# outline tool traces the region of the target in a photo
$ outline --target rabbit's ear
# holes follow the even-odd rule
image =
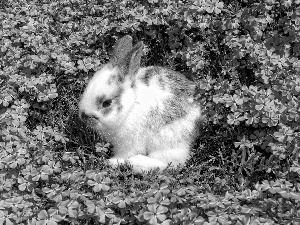
[[[128,62],[127,60],[128,65],[127,66],[128,70],[128,74],[133,75],[135,75],[139,69],[140,67],[141,58],[143,51],[143,46],[144,46],[142,41],[141,41],[137,43],[128,54],[127,58]]]
[[[110,62],[114,65],[119,65],[124,63],[124,60],[126,60],[126,57],[132,48],[132,37],[128,35],[126,35],[117,41],[114,47]]]

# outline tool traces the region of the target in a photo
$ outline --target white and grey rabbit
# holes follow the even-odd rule
[[[163,170],[170,163],[174,166],[185,163],[188,158],[191,145],[196,136],[197,126],[203,119],[201,107],[194,100],[193,96],[195,88],[195,84],[179,73],[166,68],[157,66],[141,67],[140,63],[143,50],[143,42],[139,42],[132,47],[132,37],[127,35],[117,41],[110,61],[101,68],[90,80],[83,94],[79,104],[79,116],[89,126],[97,130],[104,138],[114,146],[114,157],[109,159],[110,165],[115,166],[126,163],[132,165],[134,172],[148,171],[157,168]]]

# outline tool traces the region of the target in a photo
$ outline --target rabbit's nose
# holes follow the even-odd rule
[[[89,116],[83,111],[79,111],[79,117],[82,121],[86,121]]]
[[[84,111],[79,111],[79,117],[83,122],[87,122],[87,120],[92,119],[98,120],[98,117],[97,116],[92,114],[88,114]]]

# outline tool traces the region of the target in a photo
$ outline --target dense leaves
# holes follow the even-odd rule
[[[300,164],[299,160],[300,41],[300,0],[264,1],[170,0],[129,1],[125,0],[84,0],[56,1],[45,0],[17,1],[8,0],[0,6],[0,126],[0,224],[58,224],[63,221],[74,224],[88,223],[116,224],[300,224]],[[152,173],[134,176],[129,168],[110,169],[106,163],[110,146],[98,140],[97,136],[77,120],[77,100],[87,80],[107,59],[114,41],[125,34],[131,34],[135,40],[142,40],[146,43],[144,64],[168,66],[191,76],[197,85],[196,99],[205,107],[207,122],[199,139],[201,146],[196,148],[188,165],[176,171],[168,170],[162,174]]]

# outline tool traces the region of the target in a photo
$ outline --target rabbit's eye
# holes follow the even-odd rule
[[[102,106],[105,108],[110,106],[112,102],[112,100],[110,99],[103,101]]]

